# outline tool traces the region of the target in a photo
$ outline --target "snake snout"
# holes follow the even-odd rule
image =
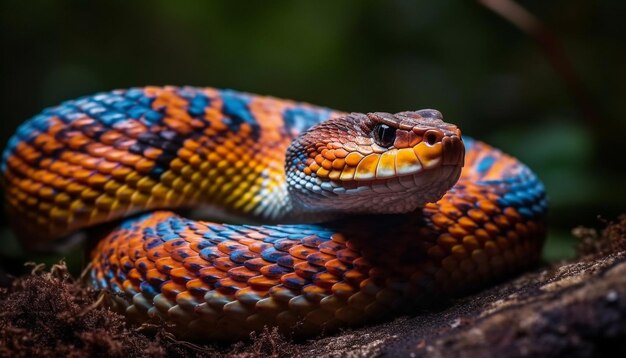
[[[442,140],[443,150],[442,149],[443,155],[442,153],[443,158],[442,163],[443,166],[463,166],[464,162],[465,150],[464,145],[459,132],[459,135],[455,134],[445,136]]]

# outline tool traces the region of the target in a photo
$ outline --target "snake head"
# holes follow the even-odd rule
[[[464,161],[464,148],[460,131],[456,126],[444,122],[441,113],[435,110],[427,109],[393,114],[376,112],[367,114],[353,113],[330,119],[313,127],[296,138],[287,151],[286,170],[289,192],[294,202],[306,212],[385,213],[400,213],[413,211],[428,202],[437,201],[458,180]]]

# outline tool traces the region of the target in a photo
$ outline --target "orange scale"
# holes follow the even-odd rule
[[[307,258],[307,256],[313,253],[314,253],[318,251],[316,249],[307,247],[303,245],[295,245],[290,248],[288,252],[292,256],[303,260]]]
[[[269,297],[269,293],[268,289],[261,290],[250,287],[244,287],[237,291],[235,295],[235,298],[245,305],[252,305],[256,304],[260,300]]]
[[[350,264],[357,258],[359,257],[359,255],[356,251],[348,249],[344,249],[344,250],[337,251],[336,256],[339,260],[345,263]]]
[[[155,261],[155,266],[159,271],[164,273],[168,273],[173,269],[179,267],[180,267],[181,263],[177,261],[176,261],[170,257],[163,257],[156,260]]]
[[[68,179],[60,177],[56,177],[50,184],[59,190],[62,190],[73,181],[69,180],[71,179]]]
[[[343,275],[350,267],[344,263],[339,260],[335,259],[334,260],[330,260],[325,262],[324,266],[328,272],[329,272],[336,275]]]
[[[262,291],[267,290],[280,284],[281,282],[280,278],[269,278],[262,275],[258,275],[251,278],[247,281],[248,285],[253,289]]]
[[[309,283],[309,280],[299,276],[294,272],[292,273],[284,274],[280,279],[281,282],[283,286],[289,289],[300,290],[306,285]]]
[[[300,276],[308,279],[312,279],[315,275],[325,270],[323,267],[316,266],[312,265],[307,262],[303,262],[298,264],[294,265],[294,269],[296,273]]]
[[[322,155],[328,160],[332,162],[333,161],[337,158],[335,152],[335,150],[331,150],[326,149],[322,150]]]
[[[347,282],[340,281],[331,286],[332,293],[342,298],[347,298],[351,296],[357,292],[357,288],[347,283]]]
[[[198,272],[200,279],[204,282],[209,284],[213,284],[219,280],[227,277],[227,272],[218,269],[212,266],[211,266],[200,269]]]
[[[204,128],[207,126],[205,122],[198,119],[192,118],[191,122],[190,120],[190,124],[193,128],[200,129]]]
[[[316,172],[321,168],[316,162],[312,162],[314,163],[311,163],[308,167],[312,172]]]
[[[29,180],[27,185],[29,185],[24,189],[28,192],[33,195],[37,195],[36,194],[43,186],[41,183],[30,181]]]
[[[87,182],[90,186],[100,188],[104,186],[109,180],[110,182],[110,177],[108,176],[96,173],[88,178]]]
[[[250,245],[260,242],[258,240],[252,239],[243,235],[241,235],[237,240],[239,243],[248,246],[249,249],[250,247]]]
[[[155,267],[154,263],[146,257],[144,257],[146,256],[138,258],[135,262],[135,266],[139,272],[146,274],[148,271],[154,269]]]
[[[244,283],[248,282],[249,279],[258,275],[258,273],[247,268],[242,266],[238,267],[236,267],[228,271],[228,276],[232,279],[239,282],[244,282]]]
[[[454,221],[445,215],[441,213],[437,213],[431,217],[432,222],[437,226],[441,228],[446,228],[454,224]]]
[[[263,267],[273,264],[270,262],[265,260],[261,257],[256,257],[258,258],[254,258],[246,260],[242,265],[249,269],[256,272],[260,272]]]
[[[120,162],[125,165],[128,166],[134,167],[136,163],[142,159],[144,159],[140,156],[135,154],[129,153],[124,153],[119,159]]]
[[[359,270],[348,270],[343,276],[343,280],[350,284],[358,287],[362,281],[368,278],[368,275],[364,273]]]
[[[492,233],[488,232],[486,229],[480,228],[476,230],[475,230],[474,234],[478,240],[484,243],[485,242],[492,239],[491,238]],[[487,225],[488,223],[484,224]]]
[[[522,219],[520,215],[516,209],[512,207],[507,207],[503,212],[505,216],[509,219],[510,222],[515,223],[522,221]]]
[[[111,147],[95,142],[93,142],[86,146],[86,150],[89,155],[96,157],[104,157],[107,152],[111,149]]]
[[[48,187],[44,187],[39,190],[39,197],[41,197],[43,199],[52,200],[54,196],[54,191],[52,188]]]
[[[477,203],[478,207],[488,215],[498,212],[499,212],[499,208],[497,206],[493,201],[487,200],[479,200]]]
[[[185,148],[192,152],[194,152],[199,148],[202,146],[195,140],[191,139],[187,139],[183,144]]]
[[[324,298],[327,297],[330,292],[330,290],[320,286],[312,285],[307,285],[302,289],[302,293],[307,301],[318,303]]]
[[[327,261],[333,260],[336,258],[334,255],[330,255],[319,252],[315,252],[307,256],[306,261],[309,263],[313,265],[320,266],[324,266]]]
[[[332,168],[336,169],[338,170],[343,169],[346,167],[346,163],[344,159],[341,159],[339,158],[332,161]]]
[[[182,267],[176,267],[169,272],[169,274],[174,281],[181,284],[185,284],[190,280],[195,278],[195,274]]]
[[[91,170],[97,169],[98,165],[102,160],[102,158],[92,157],[85,157],[81,160],[80,164],[83,168]]]
[[[155,262],[167,256],[167,252],[161,247],[157,247],[146,251],[147,258],[148,257],[151,261]]]
[[[486,214],[481,210],[477,209],[470,209],[467,213],[470,218],[477,222],[484,222],[488,220],[488,218]]]
[[[95,169],[103,173],[109,174],[113,172],[113,170],[117,168],[120,164],[112,162],[105,160],[100,160],[97,165]]]
[[[176,239],[167,241],[163,244],[163,248],[168,252],[172,252],[180,248],[182,248],[188,245],[186,241],[181,238]]]
[[[100,136],[100,141],[105,144],[109,145],[113,145],[117,140],[123,137],[123,134],[119,132],[113,130],[105,132],[101,135]]]
[[[215,290],[225,295],[233,295],[240,289],[247,287],[246,283],[236,281],[231,278],[227,277],[219,280],[214,284]]]
[[[194,252],[198,253],[202,251],[205,239],[201,238],[191,238],[193,239],[189,240],[189,248],[191,248]]]
[[[111,174],[115,180],[121,181],[125,179],[132,171],[132,169],[128,167],[120,166],[116,167],[111,173]]]
[[[171,117],[167,117],[162,121],[173,130],[181,134],[186,135],[193,131],[192,127],[182,120],[186,118],[187,113],[181,110],[177,110],[174,108],[170,108],[170,115],[176,115]]]
[[[271,264],[269,265],[264,266],[260,269],[260,273],[266,277],[271,278],[279,278],[283,276],[283,275],[291,272],[292,270],[284,267],[277,264]],[[303,261],[298,261],[301,262]]]
[[[195,307],[204,302],[201,298],[193,294],[186,289],[176,296],[176,303],[178,304],[178,308],[182,308],[182,309],[187,311],[187,312],[191,313],[195,311]]]
[[[273,244],[260,241],[256,240],[254,240],[254,242],[250,244],[249,245],[248,247],[250,251],[255,253],[259,253],[259,254],[265,250],[271,247],[273,247]]]
[[[229,254],[237,250],[243,250],[247,249],[247,246],[240,244],[236,241],[230,240],[226,241],[223,241],[217,245],[218,250],[226,254]]]
[[[132,269],[126,273],[126,278],[133,283],[134,286],[138,286],[143,280],[141,273],[137,270],[133,268],[134,269]]]
[[[321,243],[318,247],[319,251],[326,254],[332,255],[336,255],[336,252],[340,250],[345,249],[345,245],[340,244],[331,240]]]
[[[201,257],[196,255],[185,258],[182,263],[184,267],[189,270],[193,272],[197,272],[203,268],[209,265],[209,263]]]
[[[184,148],[180,148],[177,153],[178,157],[188,162],[190,158],[194,155],[194,152],[193,151],[183,147]]]
[[[130,280],[125,280],[121,285],[124,291],[128,294],[133,295],[139,292],[139,287],[131,282]]]
[[[76,167],[68,164],[60,160],[58,160],[53,162],[49,165],[48,169],[54,172],[57,172],[63,175],[67,175],[71,171],[76,169]]]
[[[155,162],[151,160],[144,158],[139,159],[134,165],[135,169],[140,173],[147,174],[154,168],[155,164]]]
[[[190,294],[194,296],[194,297],[203,298],[206,293],[207,292],[211,290],[212,288],[201,280],[197,278],[194,278],[186,282],[185,286]]]
[[[336,276],[331,273],[327,272],[321,272],[314,277],[313,282],[317,285],[325,289],[330,290],[334,284],[335,284],[340,281],[339,277]]]
[[[36,173],[36,177],[39,177],[41,181],[45,183],[49,183],[53,181],[57,176],[56,174],[51,172],[45,171],[37,171]]]
[[[456,196],[454,196],[450,197],[450,202],[457,208],[463,211],[466,211],[474,207],[474,202],[478,199],[467,194],[462,197]]]
[[[143,153],[145,157],[152,160],[156,160],[157,159],[163,154],[163,150],[158,148],[148,147],[150,148],[145,149]]]
[[[177,283],[172,281],[168,281],[161,286],[161,294],[162,294],[168,298],[175,300],[177,295],[181,293],[182,292],[186,291],[186,286]]]
[[[464,215],[463,214],[456,206],[450,203],[442,203],[439,209],[444,215],[450,218],[459,218]]]
[[[229,257],[220,257],[213,260],[212,264],[218,269],[224,271],[228,271],[238,266],[237,265],[237,264],[232,261]]]
[[[463,244],[466,249],[471,252],[477,249],[480,249],[482,246],[478,239],[473,235],[468,235],[463,238]]]
[[[119,262],[120,264],[124,270],[128,270],[133,268],[135,267],[134,263],[127,255],[123,255],[123,252],[119,252],[118,250]]]
[[[470,232],[468,231],[460,225],[459,224],[455,224],[449,227],[448,228],[448,232],[453,236],[458,238],[462,238],[465,236],[470,234]]]
[[[331,170],[333,167],[333,162],[327,159],[326,159],[321,163],[321,167],[326,170]]]
[[[451,249],[459,243],[458,239],[451,235],[447,233],[445,233],[440,235],[437,239],[437,244],[441,247],[449,252]]]

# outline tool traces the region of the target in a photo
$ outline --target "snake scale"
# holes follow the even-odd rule
[[[103,237],[92,252],[90,279],[93,286],[110,291],[109,303],[135,322],[164,319],[178,336],[193,339],[234,340],[267,326],[278,326],[282,332],[309,336],[380,319],[471,290],[531,266],[538,261],[546,232],[545,217],[547,206],[543,185],[533,172],[517,160],[484,143],[463,136],[435,110],[389,113],[346,113],[297,102],[227,90],[189,87],[147,87],[107,92],[72,100],[48,109],[21,125],[4,150],[1,168],[7,206],[15,232],[27,248],[57,246],[59,239],[88,228],[90,235]],[[200,208],[217,222],[193,221],[168,210]],[[112,230],[101,224],[118,222]],[[217,223],[235,219],[239,224]]]

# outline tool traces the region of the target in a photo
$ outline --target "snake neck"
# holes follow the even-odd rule
[[[301,200],[289,188],[288,182],[283,180],[278,183],[270,190],[265,190],[266,194],[260,202],[260,204],[252,214],[259,215],[270,222],[281,223],[308,222],[318,222],[327,221],[336,217],[340,214],[329,210],[317,210]]]

